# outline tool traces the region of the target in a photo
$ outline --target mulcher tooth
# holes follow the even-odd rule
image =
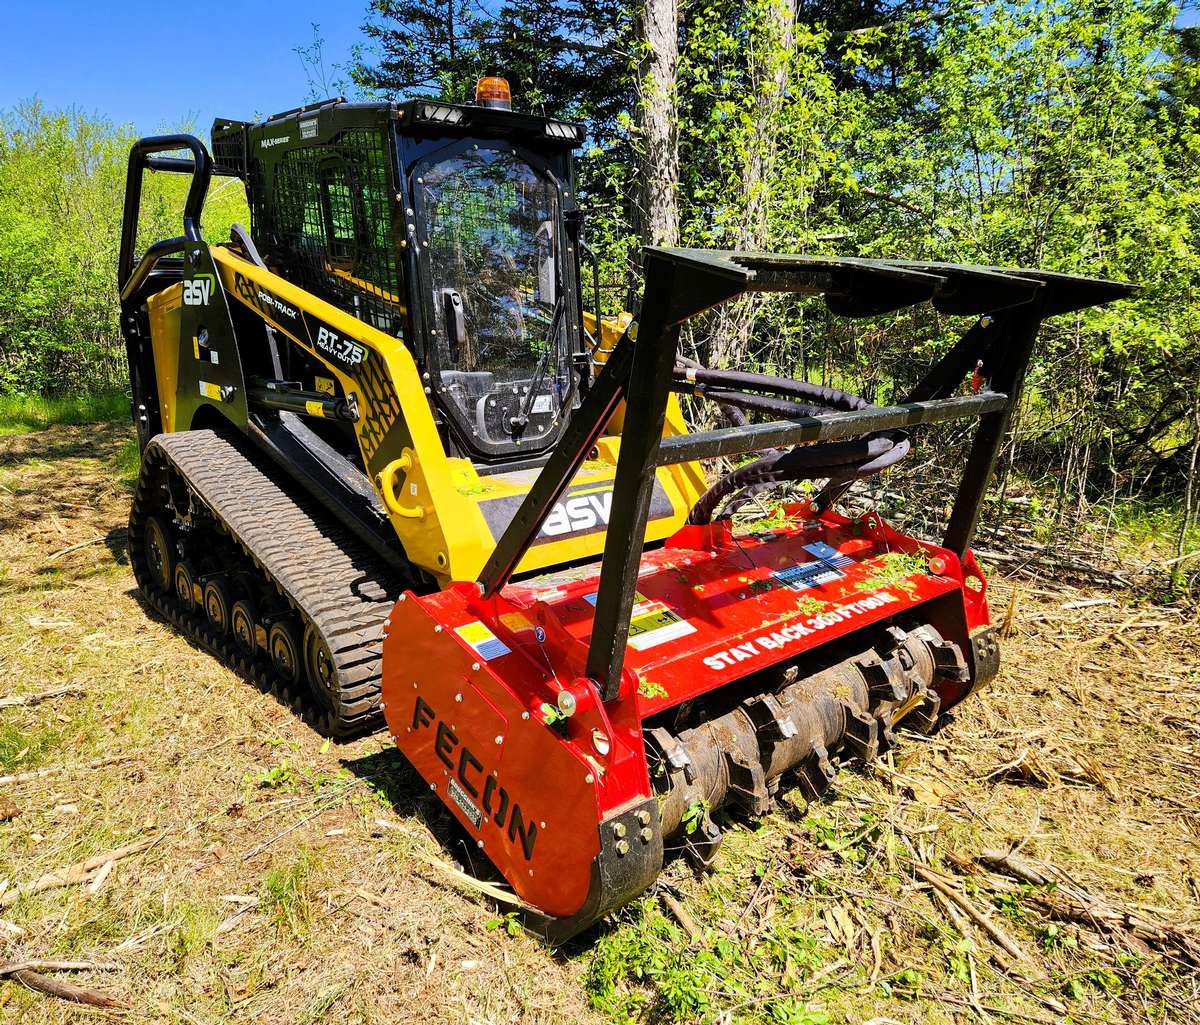
[[[845,706],[846,726],[843,744],[848,754],[865,762],[873,761],[879,754],[879,722],[875,717],[847,705]]]
[[[879,645],[879,649],[883,652],[889,653],[903,646],[908,636],[908,632],[900,627],[895,625],[891,625],[885,628],[884,633],[886,639]]]
[[[878,730],[878,755],[884,754],[896,746],[898,739],[889,718],[882,716],[877,718]]]
[[[796,768],[797,787],[804,799],[810,803],[819,799],[831,784],[836,775],[837,770],[824,746],[819,742],[813,742],[813,754]]]
[[[967,682],[970,677],[969,671],[961,650],[957,644],[943,640],[939,640],[929,643],[929,647],[933,655],[937,673],[943,679],[958,682]]]
[[[885,661],[876,656],[871,655],[860,661],[858,667],[867,683],[872,706],[890,702],[902,702],[908,697],[908,691],[904,681],[905,675],[896,659],[890,658]]]
[[[904,725],[916,732],[927,735],[934,732],[940,718],[941,706],[941,697],[934,691],[930,690],[926,693],[924,702],[913,710],[905,717]]]
[[[657,727],[650,730],[649,734],[666,760],[669,772],[682,772],[685,782],[690,785],[695,782],[696,777],[695,768],[685,748],[675,737],[662,727]]]
[[[723,833],[706,812],[698,823],[694,831],[683,835],[683,853],[696,871],[710,871],[717,857],[723,838]]]
[[[740,752],[732,751],[727,753],[729,780],[729,798],[751,816],[760,816],[770,812],[775,802],[768,790],[762,763],[756,758],[745,758]]]
[[[797,727],[780,698],[773,694],[768,693],[747,699],[743,706],[755,727],[760,743],[773,743],[794,738],[797,732]]]

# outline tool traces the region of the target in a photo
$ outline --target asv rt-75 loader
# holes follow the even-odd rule
[[[761,815],[783,787],[815,800],[845,759],[872,759],[893,744],[898,722],[922,731],[998,670],[998,647],[970,538],[1043,319],[1122,297],[1128,286],[1037,271],[752,253],[647,249],[640,309],[614,321],[585,310],[585,256],[572,167],[579,126],[511,111],[502,80],[486,80],[479,104],[325,102],[252,123],[217,121],[210,151],[191,135],[141,139],[131,153],[118,280],[142,462],[130,519],[129,554],[146,603],[237,671],[296,707],[321,730],[340,737],[386,725],[400,750],[528,906],[548,939],[569,937],[649,886],[671,847],[709,865],[722,838],[711,812],[725,805]],[[865,318],[926,302],[971,326],[904,399],[884,408],[804,381],[696,366],[676,352],[681,324],[720,303],[763,290],[823,298],[832,314]],[[980,421],[941,543],[905,536],[873,513],[845,516],[836,507],[851,481],[891,466],[908,452],[910,428],[967,416]],[[144,171],[190,175],[182,234],[135,252]],[[733,532],[728,512],[769,486],[805,479],[827,482],[768,529]],[[239,177],[248,192],[252,225],[213,245],[200,226],[212,174]],[[676,394],[687,393],[733,410],[733,427],[689,433]],[[701,460],[763,453],[711,482]]]

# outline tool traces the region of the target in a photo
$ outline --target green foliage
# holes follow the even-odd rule
[[[653,898],[643,897],[626,912],[623,927],[599,936],[584,983],[592,1005],[617,1023],[650,1021],[681,1022],[721,1020],[723,1007],[756,1008],[753,1019],[802,1025],[824,1025],[825,1014],[779,992],[800,989],[799,980],[813,973],[822,963],[822,945],[806,931],[776,923],[763,930],[757,950],[722,934],[703,946],[689,945],[687,934],[662,914]]]
[[[519,912],[509,911],[501,917],[491,919],[486,924],[486,929],[493,930],[502,928],[508,936],[513,937],[521,935],[525,929]]]
[[[316,866],[314,857],[310,851],[302,850],[291,860],[275,867],[264,877],[260,899],[260,905],[270,916],[279,928],[286,930],[297,938],[303,935],[311,924],[313,915],[312,898],[312,878]]]
[[[299,776],[285,757],[277,766],[244,775],[244,782],[262,789],[290,789],[298,782]]]
[[[686,834],[692,834],[701,826],[709,810],[707,802],[702,799],[696,799],[689,803],[682,816],[681,820]]]
[[[131,129],[73,111],[50,111],[34,100],[0,114],[0,395],[60,395],[125,387],[125,355],[117,326],[116,270],[128,151],[136,136]],[[149,174],[144,189],[139,250],[157,239],[178,235],[188,179],[181,175]],[[225,239],[231,222],[248,219],[244,193],[239,184],[217,181],[211,190],[204,222],[208,238]]]
[[[103,391],[94,393],[72,395],[56,398],[26,394],[0,395],[0,435],[24,433],[42,430],[52,426],[74,424],[85,424],[120,420],[129,417],[129,400],[127,395],[118,391]]]
[[[1047,951],[1074,949],[1078,946],[1078,939],[1074,932],[1064,929],[1056,923],[1050,922],[1040,930],[1041,943]]]
[[[648,699],[660,698],[668,696],[668,691],[660,683],[641,676],[639,679],[638,691],[639,695]]]
[[[909,553],[897,552],[888,552],[873,561],[876,568],[870,577],[863,580],[862,588],[873,590],[891,586],[910,591],[917,585],[911,579],[914,575],[928,573],[929,568],[926,556],[920,552]]]

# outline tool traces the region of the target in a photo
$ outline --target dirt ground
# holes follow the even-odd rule
[[[438,807],[378,736],[344,746],[326,744],[288,711],[148,616],[136,598],[123,540],[135,453],[127,427],[103,424],[0,438],[0,1022],[93,1021],[329,1023],[690,1021],[787,1023],[1200,1021],[1200,715],[1200,645],[1196,610],[1154,605],[1127,592],[1080,591],[992,578],[993,612],[1010,630],[1001,677],[932,739],[907,735],[894,755],[863,771],[844,770],[826,800],[806,810],[790,801],[760,823],[731,822],[716,872],[700,879],[675,858],[658,889],[562,951],[548,951],[453,868],[476,871]],[[102,992],[120,1007],[89,1007],[27,988],[7,965],[36,958],[91,962],[90,970],[41,970],[42,977]],[[75,690],[31,705],[3,700],[70,685]]]

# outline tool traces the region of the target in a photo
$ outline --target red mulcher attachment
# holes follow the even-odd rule
[[[985,581],[967,546],[1042,318],[1126,295],[1127,285],[1028,271],[652,249],[646,253],[647,286],[639,326],[619,342],[478,580],[426,596],[404,595],[391,612],[384,649],[383,709],[399,747],[536,915],[536,926],[554,943],[570,937],[651,885],[667,850],[681,849],[699,866],[711,864],[722,835],[708,813],[724,804],[762,815],[783,785],[813,801],[829,786],[840,760],[873,758],[893,744],[896,723],[930,731],[944,711],[997,673],[999,650],[989,623]],[[862,317],[929,300],[942,312],[984,315],[900,405],[877,408],[804,383],[676,366],[678,325],[704,308],[755,289],[823,295],[833,312]],[[909,449],[899,428],[967,416],[982,418],[941,547],[898,533],[872,513],[850,520],[830,508],[850,482]],[[627,404],[604,559],[598,563],[510,583],[516,564],[621,401]],[[642,552],[654,466],[765,449],[771,453],[719,482],[663,547]],[[816,500],[789,507],[790,522],[763,532],[736,535],[726,519],[708,522],[717,500],[739,489],[803,477],[830,479]],[[790,413],[788,420],[662,439],[664,408],[672,387],[754,410]],[[748,394],[756,389],[842,411],[813,417],[814,406]],[[987,384],[974,395],[951,397],[973,371]]]

